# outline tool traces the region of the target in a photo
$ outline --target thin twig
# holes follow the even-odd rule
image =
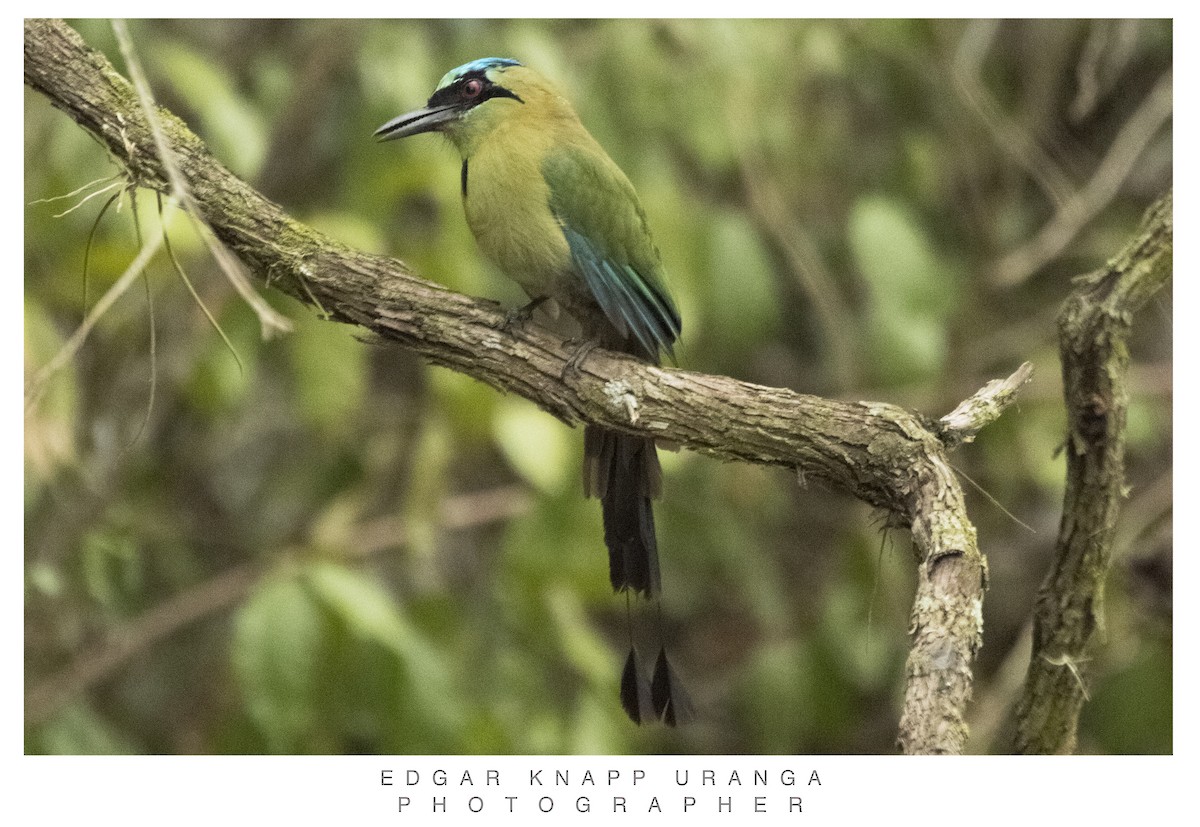
[[[98,321],[116,301],[135,281],[162,245],[164,236],[161,230],[141,251],[121,276],[104,294],[87,314],[83,321],[50,361],[40,369],[27,381],[25,389],[25,407],[28,414],[41,399],[51,377],[71,361]]]
[[[1091,115],[1133,53],[1140,21],[1135,19],[1121,20],[1094,20],[1089,23],[1090,31],[1076,69],[1077,93],[1068,110],[1071,120],[1077,124]]]
[[[1027,531],[1033,534],[1037,533],[1036,529],[1018,518],[994,496],[956,465],[950,464],[954,471],[987,499],[1001,512]]]
[[[454,495],[443,500],[438,512],[442,528],[452,530],[503,520],[527,512],[533,502],[528,489],[522,485],[510,485],[482,491]],[[403,547],[408,544],[410,537],[411,521],[403,517],[385,517],[358,524],[351,531],[347,547],[353,549],[356,557],[368,556],[387,549]]]
[[[81,306],[86,316],[88,304],[89,280],[89,271],[91,252],[97,231],[104,216],[113,203],[121,196],[121,190],[114,194],[103,204],[92,225],[85,245],[82,268],[82,289]]]
[[[1064,250],[1079,233],[1116,195],[1146,147],[1173,114],[1173,90],[1172,71],[1166,71],[1134,114],[1123,126],[1091,178],[1084,187],[1071,195],[1050,220],[1031,240],[1004,256],[996,266],[992,280],[997,286],[1011,287],[1021,284],[1044,267]]]
[[[166,251],[176,273],[207,320],[232,355],[241,374],[245,375],[245,367],[235,347],[201,297],[185,272],[170,243],[169,237],[164,231],[164,244]],[[156,193],[157,203],[160,221],[165,229],[166,223],[161,195]]]
[[[123,186],[123,181],[117,180],[98,190],[87,195],[74,205],[60,213],[54,214],[52,218],[61,218],[75,211],[92,199],[97,197],[115,188]],[[44,199],[43,202],[48,202],[54,199]],[[120,193],[118,192],[110,201],[116,198]]]
[[[61,195],[36,199],[30,202],[30,205],[39,204],[47,204],[73,197],[79,193],[91,187],[101,183],[110,184],[98,192],[104,192],[111,188],[111,184],[114,180],[119,183],[122,177],[119,173],[115,175],[100,177],[82,185],[71,192]],[[98,193],[93,193],[89,198]],[[54,217],[61,217],[61,215]]]
[[[221,574],[165,601],[142,615],[126,628],[112,631],[104,643],[79,655],[61,670],[33,685],[25,694],[25,723],[30,726],[43,722],[72,698],[114,674],[134,658],[181,629],[211,614],[234,604],[248,592],[260,576],[258,564],[245,564]]]
[[[200,214],[160,124],[150,88],[138,61],[124,20],[114,19],[112,26],[144,115],[152,133],[157,152],[172,189],[172,194],[195,221]],[[230,253],[209,233],[199,230],[199,234],[233,286],[258,316],[264,340],[278,334],[292,331],[291,321],[276,312],[253,288]]]
[[[154,407],[157,385],[157,335],[152,286],[148,275],[144,275],[143,280],[145,288],[149,340],[148,365],[148,394],[145,414],[138,431],[131,441],[131,445],[137,442],[149,427]],[[142,242],[141,226],[137,209],[136,190],[131,190],[131,215],[133,220],[136,242],[140,248]],[[164,228],[164,241],[166,240]]]
[[[1024,169],[1056,206],[1064,206],[1074,188],[1069,178],[1028,133],[1004,114],[986,88],[981,78],[982,65],[1001,24],[998,20],[976,20],[968,24],[953,61],[953,75],[956,87],[963,98],[982,120],[995,144]]]
[[[246,563],[231,569],[165,600],[140,616],[126,627],[110,632],[106,641],[81,653],[62,669],[32,686],[25,694],[25,724],[33,727],[46,720],[74,697],[111,678],[132,660],[183,628],[235,605],[254,588],[266,571],[259,563]],[[498,488],[450,496],[440,506],[441,526],[447,530],[460,530],[502,520],[527,509],[530,501],[528,491],[521,486],[503,486]],[[353,546],[359,558],[407,543],[404,528],[388,522],[365,523],[350,530],[353,544],[368,537],[374,540],[365,547]],[[381,530],[397,530],[385,542]]]
[[[1019,390],[1032,379],[1033,364],[1025,361],[1013,374],[1002,380],[991,380],[986,385],[939,420],[943,440],[952,447],[965,442],[971,442],[981,429],[999,417],[1007,407],[1013,403]]]
[[[754,118],[732,108],[728,114],[729,132],[740,146],[738,152],[745,188],[747,206],[783,254],[797,282],[816,313],[822,336],[828,347],[836,387],[844,389],[854,387],[855,381],[853,343],[849,335],[851,314],[838,286],[822,264],[810,237],[790,214],[782,196],[766,172],[761,150],[753,144],[755,137],[748,133],[746,126],[754,123]],[[727,96],[730,106],[747,99],[745,91]]]
[[[1032,620],[1023,625],[988,683],[984,684],[973,705],[970,722],[972,735],[970,751],[974,754],[985,754],[996,747],[995,741],[1010,713],[1014,703],[1020,694],[1030,656],[1032,636]]]

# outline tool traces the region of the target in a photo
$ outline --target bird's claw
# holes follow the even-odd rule
[[[577,376],[581,371],[582,364],[589,354],[599,346],[599,341],[593,339],[584,341],[568,359],[561,373],[561,377],[564,381],[573,374]]]
[[[508,310],[505,314],[500,326],[503,331],[510,332],[515,328],[524,326],[532,317],[534,312],[549,297],[543,296],[534,299],[522,306]]]

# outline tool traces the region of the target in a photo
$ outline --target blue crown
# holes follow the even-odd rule
[[[486,57],[478,59],[463,65],[451,71],[454,76],[461,76],[474,71],[484,71],[491,68],[502,67],[517,66],[521,65],[517,60],[509,58]]]
[[[495,68],[502,68],[521,65],[517,60],[506,58],[489,57],[475,60],[454,69],[444,75],[438,85],[439,89],[452,83],[459,78],[471,72],[482,72]]]

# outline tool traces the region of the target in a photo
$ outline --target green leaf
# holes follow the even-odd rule
[[[1173,668],[1169,641],[1149,640],[1114,671],[1094,677],[1092,701],[1084,706],[1080,724],[1083,744],[1093,740],[1105,752],[1111,754],[1172,754]]]
[[[552,417],[521,400],[506,398],[499,403],[495,423],[495,439],[507,460],[524,478],[541,491],[553,492],[561,489],[572,474],[572,461],[574,457],[567,430]]]
[[[444,655],[430,644],[400,610],[394,599],[377,581],[362,573],[332,562],[318,561],[306,566],[304,577],[314,596],[358,637],[376,644],[394,655],[407,674],[412,706],[420,711],[419,720],[431,723],[433,730],[452,731],[464,711],[453,702],[461,695],[452,689]]]
[[[502,398],[489,386],[463,374],[448,370],[432,370],[427,373],[431,392],[437,403],[436,415],[447,423],[460,438],[484,442],[490,439],[494,413]]]
[[[261,730],[270,749],[276,752],[296,751],[314,731],[318,720],[318,678],[326,632],[319,607],[294,571],[277,573],[267,578],[235,615],[231,653],[232,663],[248,715]]]
[[[72,703],[64,707],[27,737],[26,751],[33,754],[64,755],[99,755],[136,754],[143,751],[127,739],[87,705],[80,703]]]
[[[817,74],[846,75],[849,59],[844,27],[815,21],[803,29],[800,38],[800,55],[807,71]]]
[[[304,570],[304,580],[318,600],[348,625],[353,632],[362,637],[375,642],[403,657],[410,654],[415,636],[408,622],[400,613],[390,595],[375,581],[342,565],[325,561],[308,564]]]
[[[89,596],[106,608],[121,613],[129,613],[132,608],[130,604],[140,590],[142,578],[142,562],[135,539],[121,529],[100,525],[84,536],[80,555],[81,571]]]
[[[596,626],[590,621],[578,592],[556,585],[544,597],[558,635],[563,655],[587,680],[593,686],[608,687],[618,673],[619,665],[610,646],[598,633]]]
[[[861,590],[842,580],[827,591],[817,644],[838,653],[836,663],[844,678],[866,693],[882,691],[886,686],[894,665],[894,651],[889,645],[888,630],[872,629],[866,619],[869,597],[864,601]]]
[[[812,711],[814,662],[807,647],[795,641],[784,640],[756,647],[740,670],[739,690],[734,697],[738,699],[741,716],[745,724],[745,735],[758,753],[791,753],[800,749],[816,724]],[[803,715],[790,714],[779,701],[787,697],[790,708],[805,710]]]
[[[74,434],[79,392],[74,371],[68,366],[49,379],[38,405],[27,413],[25,419],[25,472],[27,487],[27,498],[31,500],[38,484],[48,482],[60,467],[76,461]],[[52,360],[62,346],[63,339],[56,329],[53,320],[41,305],[27,299],[24,304],[24,333],[27,376]]]
[[[387,242],[377,221],[371,221],[363,216],[341,211],[330,211],[306,215],[306,222],[309,226],[359,250],[380,254],[386,254],[388,247]]]
[[[939,373],[947,355],[946,321],[957,305],[958,285],[956,276],[939,261],[930,239],[914,214],[902,204],[886,196],[871,196],[860,200],[854,207],[849,218],[848,238],[855,261],[867,284],[870,294],[871,334],[870,338],[871,362],[879,379],[892,382],[908,381]]]
[[[260,325],[253,311],[241,301],[228,303],[218,321],[241,361],[240,366],[223,339],[206,325],[203,329],[203,344],[193,370],[187,381],[186,394],[191,405],[205,414],[214,418],[235,410],[254,389],[257,375],[263,368],[257,357],[262,350]]]
[[[368,381],[365,349],[354,338],[349,328],[321,320],[314,315],[305,313],[297,315],[295,333],[286,340],[301,413],[310,425],[322,431],[330,431],[350,424],[354,416],[364,407]]]
[[[939,373],[947,355],[948,344],[944,328],[935,320],[917,316],[903,317],[879,313],[867,331],[867,341],[871,351],[870,365],[875,375],[885,381],[897,383],[919,380]]]
[[[213,148],[214,152],[230,169],[244,178],[253,179],[261,167],[267,148],[268,136],[266,120],[254,105],[239,93],[227,67],[197,53],[180,43],[159,43],[157,57],[174,88],[190,107],[199,113],[202,124],[201,132]]]
[[[931,241],[915,215],[904,205],[886,196],[869,196],[858,201],[851,212],[848,229],[850,246],[857,265],[866,280],[876,307],[881,310],[923,318],[941,318],[955,305],[955,282],[938,261]]]
[[[743,216],[726,211],[714,217],[709,236],[709,282],[712,293],[708,310],[712,314],[710,335],[715,336],[722,350],[731,349],[740,353],[749,348],[761,346],[762,341],[772,336],[778,325],[778,297],[773,266],[763,241],[755,227]]]

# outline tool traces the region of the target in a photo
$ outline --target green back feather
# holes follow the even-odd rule
[[[562,227],[575,267],[611,323],[623,336],[634,338],[648,357],[656,361],[661,350],[673,356],[673,345],[681,330],[679,314],[665,285],[662,266],[637,195],[626,177],[599,147],[571,145],[552,150],[542,162],[542,173],[550,188],[550,208]]]

